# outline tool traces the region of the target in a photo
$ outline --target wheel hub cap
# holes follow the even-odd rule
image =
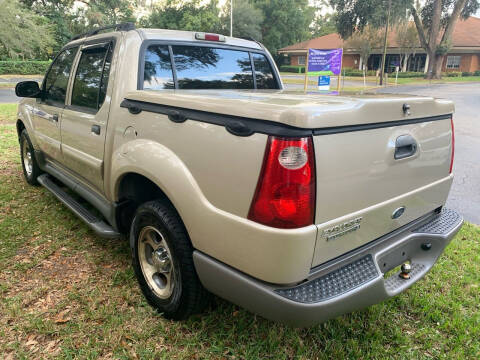
[[[164,299],[170,297],[174,288],[175,273],[171,253],[164,236],[159,230],[152,226],[146,226],[139,232],[138,247],[138,253],[140,266],[144,277],[150,289],[159,297]]]
[[[153,264],[159,272],[163,273],[167,273],[170,272],[171,268],[171,261],[167,251],[164,247],[159,247],[158,249],[154,251],[152,258]]]

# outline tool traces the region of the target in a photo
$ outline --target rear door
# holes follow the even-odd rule
[[[34,111],[34,117],[35,133],[38,144],[43,153],[49,158],[55,160],[61,160],[61,144],[60,123],[64,108],[70,75],[78,49],[78,47],[74,47],[62,51],[56,58],[52,64],[46,75],[42,86],[43,90],[43,97],[37,101]]]
[[[113,47],[113,42],[104,42],[96,44],[90,44],[81,48],[81,52],[74,76],[70,100],[67,105],[63,114],[61,130],[62,143],[63,163],[67,168],[99,190],[103,190],[103,167],[104,147],[110,100],[105,101],[109,79]]]

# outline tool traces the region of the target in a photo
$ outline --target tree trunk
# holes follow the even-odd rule
[[[385,72],[385,64],[386,60],[387,46],[388,34],[390,18],[391,4],[391,0],[389,0],[388,5],[387,17],[386,21],[385,32],[383,48],[383,52],[381,68],[380,81],[380,85],[383,85]]]
[[[444,55],[439,55],[441,56],[436,55],[438,56],[435,56],[435,65],[434,72],[432,77],[435,79],[441,79],[442,75],[442,68],[444,57]]]

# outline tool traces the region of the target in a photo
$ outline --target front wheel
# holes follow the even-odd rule
[[[37,177],[43,173],[37,163],[36,159],[34,155],[34,149],[28,135],[26,129],[23,129],[20,135],[20,150],[22,167],[25,179],[29,184],[34,186],[38,185]]]
[[[193,249],[185,228],[176,211],[167,202],[158,200],[143,204],[137,209],[130,232],[130,242],[132,253],[133,267],[141,289],[148,302],[167,318],[178,320],[184,319],[195,313],[200,312],[208,304],[209,294],[200,283],[193,264]]]

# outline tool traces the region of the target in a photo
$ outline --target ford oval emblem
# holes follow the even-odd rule
[[[399,208],[394,211],[391,217],[393,218],[391,219],[397,219],[403,215],[405,211],[405,207],[403,206]]]

